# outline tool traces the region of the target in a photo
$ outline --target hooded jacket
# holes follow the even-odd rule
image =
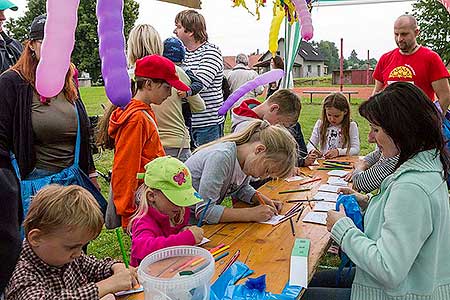
[[[149,162],[158,157],[166,156],[158,134],[155,115],[150,106],[143,102],[133,98],[124,110],[118,108],[112,113],[109,124],[108,133],[115,141],[115,147],[114,160],[112,172],[112,190],[117,214],[122,217],[122,227],[128,226],[128,219],[135,211],[134,195],[139,183],[135,175],[140,172],[144,172],[144,166]],[[146,111],[154,120],[150,120],[143,111]]]

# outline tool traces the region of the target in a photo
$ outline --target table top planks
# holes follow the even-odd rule
[[[296,216],[294,222],[296,233],[295,237],[292,234],[289,221],[283,223],[277,226],[255,223],[225,223],[213,225],[204,225],[205,236],[211,240],[205,247],[209,249],[223,243],[230,246],[230,254],[216,263],[216,271],[212,281],[215,280],[233,254],[239,249],[240,253],[239,260],[249,266],[254,272],[253,277],[266,274],[267,291],[274,293],[280,293],[289,279],[290,257],[295,238],[304,238],[311,240],[308,264],[309,280],[313,276],[321,258],[331,243],[330,235],[325,226],[316,224],[304,223],[300,220],[311,210],[307,203],[303,203],[306,207],[299,221],[295,223]],[[283,194],[278,194],[279,191],[298,189],[300,181],[288,182],[284,180],[276,180],[270,181],[260,188],[260,192],[269,197],[284,202],[290,199],[306,199],[307,195],[311,199],[320,185],[326,183],[328,177],[327,170],[316,170],[318,166],[314,166],[312,170],[308,168],[299,168],[303,173],[313,176],[318,176],[323,179],[300,187],[311,187],[311,191]],[[130,300],[143,300],[145,296],[141,293],[119,298]],[[340,157],[333,160],[354,162],[358,161],[358,156],[353,157]],[[285,212],[296,203],[284,203],[281,213]],[[321,167],[324,160],[318,160]],[[311,201],[312,206],[315,201]]]

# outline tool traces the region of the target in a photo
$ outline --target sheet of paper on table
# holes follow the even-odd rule
[[[339,177],[334,177],[332,176],[328,178],[327,182],[329,185],[340,186],[348,186],[348,182],[346,182],[343,178]]]
[[[305,222],[314,223],[319,224],[326,225],[327,212],[309,212],[303,219],[302,221]]]
[[[313,200],[317,199],[321,199],[323,201],[336,202],[339,195],[335,193],[323,192],[318,192],[313,196]]]
[[[339,188],[341,187],[337,186],[326,184],[321,185],[318,189],[318,191],[320,191],[332,193],[337,193]]]
[[[316,202],[314,206],[314,211],[321,212],[326,212],[330,210],[335,210],[336,203],[332,202],[328,202],[320,201],[321,202]]]
[[[116,292],[114,295],[117,297],[122,296],[123,296],[136,293],[143,292],[144,290],[143,286],[139,286],[138,288],[125,291]]]
[[[333,171],[329,171],[328,174],[329,176],[333,176],[342,177],[348,174],[349,172],[350,171],[340,170],[331,170]]]
[[[259,222],[259,223],[264,224],[275,225],[279,224],[280,220],[283,218],[284,218],[285,215],[284,215],[278,214],[280,215],[276,215],[272,216],[272,218],[268,220],[263,222]]]
[[[290,182],[303,180],[307,177],[301,176],[291,176],[293,177],[286,178],[285,181]]]
[[[209,242],[210,242],[210,239],[203,237],[202,241],[196,246],[200,246]]]
[[[290,270],[290,274],[289,285],[298,286],[307,288],[308,282],[308,259],[310,244],[310,240],[304,239],[300,239],[296,238],[291,254]]]

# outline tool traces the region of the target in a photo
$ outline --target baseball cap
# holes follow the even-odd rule
[[[0,0],[0,10],[3,10],[10,9],[14,11],[17,11],[18,9],[18,7],[14,4],[11,2],[7,0]]]
[[[173,37],[171,37],[164,40],[164,45],[163,56],[176,63],[181,62],[184,60],[185,56],[185,48],[183,44],[180,39]]]
[[[30,27],[29,38],[31,40],[42,40],[44,37],[44,29],[46,21],[47,15],[48,14],[42,14],[44,15],[37,16],[32,22]]]
[[[187,85],[180,81],[176,72],[175,66],[173,62],[166,58],[159,55],[153,54],[155,55],[149,55],[137,60],[135,70],[135,76],[140,77],[159,79],[165,80],[170,85],[178,90],[184,91],[188,91],[190,89]]]
[[[201,197],[192,186],[192,177],[186,165],[174,157],[168,156],[160,157],[153,160],[145,165],[145,173],[137,173],[137,179],[143,179],[146,185],[151,188],[160,190],[172,203],[178,206],[185,207],[193,205],[202,201]]]

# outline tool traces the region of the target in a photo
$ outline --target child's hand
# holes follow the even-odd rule
[[[119,272],[104,280],[100,281],[96,283],[99,293],[99,297],[102,297],[110,293],[115,293],[120,291],[129,290],[138,284],[137,279],[136,273],[134,268],[130,268],[123,271],[119,271]]]
[[[191,231],[195,239],[195,243],[198,244],[202,241],[203,237],[204,231],[202,228],[195,226],[191,226],[187,229]]]
[[[313,153],[309,153],[304,162],[304,166],[311,166],[318,157],[317,154]]]
[[[332,150],[328,150],[324,155],[324,156],[326,159],[330,159],[335,158],[339,156],[339,152],[338,149],[330,149]]]
[[[258,206],[250,208],[248,208],[249,212],[249,217],[250,221],[261,222],[267,221],[268,220],[277,213],[276,208],[273,207],[268,205],[258,205]]]
[[[311,152],[307,155],[313,157],[316,159],[322,157],[323,155],[319,150],[315,149],[311,151]]]
[[[179,89],[177,92],[178,96],[182,98],[186,98],[187,96],[187,92],[183,91],[179,91]]]

